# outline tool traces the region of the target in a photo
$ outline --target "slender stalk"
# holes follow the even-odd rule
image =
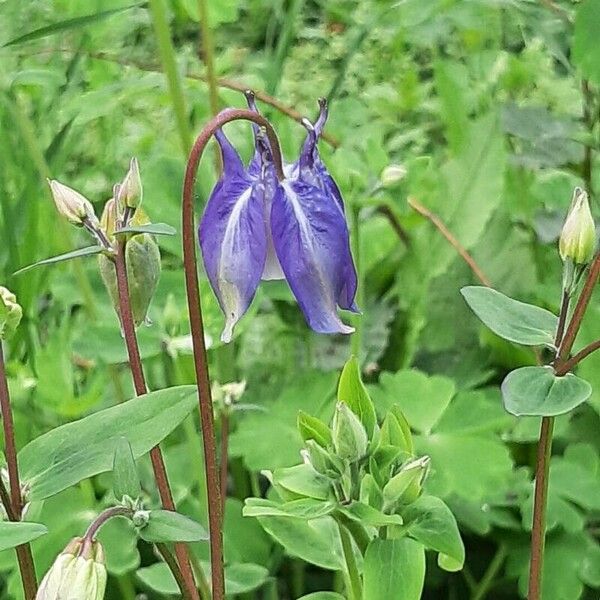
[[[202,433],[207,487],[213,600],[220,600],[224,599],[224,583],[222,537],[222,509],[219,476],[217,465],[215,427],[202,315],[196,259],[196,247],[194,217],[194,186],[199,162],[208,143],[214,133],[228,122],[236,120],[246,120],[251,121],[265,128],[271,147],[276,174],[281,181],[284,177],[280,146],[276,135],[270,123],[261,115],[245,109],[228,109],[221,112],[208,123],[197,137],[188,158],[182,195],[182,228],[184,267],[190,324],[194,354],[194,361],[199,397],[199,405]]]
[[[10,489],[10,498],[2,482],[2,501],[10,520],[17,521],[21,520],[22,506],[22,501],[13,423],[9,392],[6,374],[2,343],[0,340],[0,409],[3,424],[5,448],[5,454],[8,468]],[[30,544],[24,544],[15,548],[19,565],[24,593],[26,600],[34,600],[37,590],[37,581]]]
[[[600,275],[600,253],[597,253],[589,269],[587,277],[572,316],[561,343],[555,366],[556,373],[561,372],[562,364],[568,357],[580,328],[585,312],[589,303],[596,284]]]
[[[535,481],[533,527],[532,529],[528,600],[541,600],[546,523],[548,481],[554,422],[554,417],[543,417],[542,420],[537,455]]]
[[[92,543],[101,527],[109,520],[114,517],[121,516],[132,516],[132,513],[131,509],[121,506],[112,506],[100,513],[91,523],[83,536],[84,542],[82,545],[82,550],[86,541]]]
[[[115,264],[119,302],[119,312],[129,360],[136,395],[144,395],[147,391],[131,308],[125,258],[125,241],[121,241],[119,245],[118,251],[115,257]],[[162,453],[158,445],[149,452],[156,482],[163,507],[167,510],[175,511],[176,510],[165,467]],[[193,599],[198,600],[198,595],[189,559],[189,552],[186,544],[179,543],[175,545],[175,551],[185,583],[182,593],[187,590],[187,594]]]
[[[176,55],[170,33],[165,6],[163,0],[149,0],[149,4],[161,61],[168,83],[169,90],[175,114],[180,140],[184,153],[188,153],[191,143],[191,137],[183,89],[176,62]]]
[[[354,551],[352,545],[351,536],[343,525],[339,524],[338,525],[344,557],[346,563],[347,575],[348,579],[347,592],[349,600],[362,600],[362,585]]]
[[[471,596],[471,600],[484,600],[493,584],[496,577],[505,561],[508,554],[507,547],[501,543],[496,552],[482,578],[473,590]]]
[[[154,545],[163,558],[174,576],[185,600],[192,600],[192,597],[189,591],[184,578],[177,562],[165,543],[157,543]]]
[[[589,355],[599,349],[600,349],[600,338],[591,343],[586,346],[572,357],[563,363],[560,369],[556,371],[556,375],[560,376],[572,371],[575,366]]]
[[[544,552],[546,528],[546,516],[549,470],[552,446],[552,436],[554,425],[554,417],[543,417],[541,422],[540,435],[538,442],[535,475],[535,482],[532,531],[531,540],[531,551],[528,600],[541,600],[543,573]],[[558,349],[556,354],[560,355],[566,336],[564,330],[570,303],[570,293],[563,291],[556,335],[554,345]]]
[[[482,284],[487,287],[491,287],[491,282],[473,258],[441,220],[438,216],[417,201],[416,199],[409,197],[408,202],[411,207],[417,212],[432,222],[432,223],[455,249],[461,257],[467,264]]]

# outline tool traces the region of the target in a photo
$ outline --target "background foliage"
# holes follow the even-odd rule
[[[588,188],[596,212],[600,58],[600,4],[595,0],[400,0],[216,0],[209,5],[220,106],[244,106],[243,95],[228,88],[231,81],[266,92],[312,118],[318,95],[330,99],[329,133],[338,141],[335,151],[322,142],[322,155],[340,185],[351,214],[361,282],[360,363],[380,415],[399,402],[413,430],[418,453],[432,457],[427,491],[444,499],[456,515],[466,546],[466,564],[462,573],[446,573],[428,556],[425,598],[514,598],[525,593],[533,489],[531,481],[539,419],[510,417],[502,410],[498,385],[509,369],[535,363],[535,355],[494,337],[471,315],[458,290],[478,279],[431,223],[411,209],[411,197],[439,216],[499,291],[557,312],[561,281],[556,242],[575,184]],[[153,3],[127,6],[120,0],[55,0],[47,2],[3,0],[0,13],[0,281],[16,292],[26,317],[9,350],[9,376],[20,448],[43,431],[133,397],[122,340],[93,258],[13,276],[19,267],[84,243],[84,237],[57,219],[44,179],[50,176],[78,188],[100,208],[134,155],[141,161],[145,208],[152,219],[179,227],[181,186],[186,154],[182,149],[210,114],[197,1],[171,0],[165,3],[184,97],[174,96],[165,79]],[[296,598],[318,589],[338,589],[339,579],[327,545],[310,544],[300,531],[265,532],[256,518],[240,516],[243,498],[267,489],[261,470],[297,465],[302,441],[295,428],[298,410],[330,420],[339,370],[350,354],[350,339],[311,334],[284,284],[263,285],[232,346],[218,344],[222,320],[209,286],[202,287],[213,377],[222,382],[247,380],[247,390],[230,417],[230,482],[226,507],[225,548],[229,574],[243,598]],[[591,401],[558,421],[551,472],[545,590],[547,600],[597,599],[600,582],[600,417],[600,356],[584,361],[579,372],[595,386]],[[179,239],[160,236],[164,270],[150,313],[154,325],[139,332],[150,389],[193,382]],[[45,501],[38,516],[51,532],[33,543],[38,572],[44,572],[67,538],[80,533],[102,506],[111,482],[102,474]],[[110,576],[107,598],[133,598],[135,590],[162,598],[160,567],[148,547],[116,520],[103,529]],[[205,508],[196,500],[204,486],[193,416],[165,444],[167,465],[181,510],[205,523]],[[291,119],[263,102],[258,105],[275,123],[288,159],[295,155],[305,131]],[[20,598],[12,551],[0,553],[0,598]],[[383,169],[391,163],[403,164],[408,174],[396,187],[372,194]],[[198,212],[216,178],[210,156],[200,165]],[[231,124],[227,130],[247,158],[253,148],[248,126]],[[587,319],[581,342],[598,338],[600,318]],[[206,544],[194,544],[199,559],[207,559]],[[589,310],[600,317],[597,300]]]

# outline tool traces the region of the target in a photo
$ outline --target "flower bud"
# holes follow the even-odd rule
[[[121,208],[126,208],[137,209],[141,204],[143,195],[143,191],[138,162],[136,158],[132,158],[130,162],[130,167],[124,179],[118,188],[118,193],[115,197]]]
[[[84,543],[83,538],[74,538],[57,558],[44,577],[37,592],[36,600],[61,600],[65,599],[100,600],[104,598],[107,576],[106,568],[104,562],[104,552],[99,542],[95,541]]]
[[[158,245],[152,236],[146,233],[133,235],[126,241],[125,251],[131,308],[135,325],[138,326],[146,321],[148,309],[157,287],[161,269],[160,254]],[[119,300],[115,268],[112,260],[103,254],[98,254],[98,261],[101,277],[111,298],[115,310],[119,315]],[[143,225],[149,222],[143,211],[137,210],[131,224],[138,225]],[[110,228],[108,232],[110,236]]]
[[[591,213],[587,193],[577,186],[574,191],[572,202],[560,236],[559,245],[560,255],[563,261],[571,260],[576,265],[584,265],[590,262],[594,255],[596,243],[596,234],[594,221]]]
[[[83,226],[86,221],[93,225],[98,225],[98,220],[96,216],[92,204],[85,197],[75,190],[55,180],[48,180],[54,201],[58,211],[62,215],[71,223],[79,227]]]
[[[368,439],[366,431],[360,420],[349,407],[345,402],[338,402],[336,406],[336,410],[333,421],[333,444],[337,455],[341,460],[357,461],[367,453]]]
[[[402,165],[396,164],[392,164],[384,168],[380,176],[381,184],[384,188],[392,188],[399,184],[401,180],[405,177],[407,173],[407,169]]]
[[[16,300],[16,296],[3,286],[0,286],[0,340],[7,339],[13,335],[21,320],[22,316],[22,309]]]
[[[344,471],[344,467],[343,463],[337,456],[333,456],[313,439],[309,439],[306,443],[306,448],[301,451],[304,462],[311,465],[315,471],[333,479],[339,478]]]
[[[115,200],[112,198],[106,202],[100,220],[100,226],[110,241],[113,238],[116,227],[116,221],[117,217],[116,210],[116,205]]]
[[[428,471],[430,460],[429,456],[426,456],[413,460],[403,465],[399,472],[390,479],[383,489],[383,496],[387,505],[394,505],[400,502],[407,504],[412,502],[417,499],[421,492],[421,485]]]

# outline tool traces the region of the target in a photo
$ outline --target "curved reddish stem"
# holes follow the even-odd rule
[[[200,422],[202,430],[207,489],[213,600],[222,600],[225,595],[223,565],[222,513],[220,478],[217,464],[215,427],[206,349],[197,270],[196,242],[194,222],[194,185],[200,160],[209,141],[216,131],[227,123],[237,120],[247,120],[265,128],[267,137],[270,143],[276,174],[281,181],[284,177],[279,141],[273,127],[261,114],[245,109],[226,109],[210,120],[197,137],[191,150],[187,164],[182,196],[182,228],[184,267],[190,324],[193,344],[195,368],[199,397]]]

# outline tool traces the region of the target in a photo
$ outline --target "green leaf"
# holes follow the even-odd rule
[[[6,47],[31,41],[66,31],[72,29],[80,28],[105,19],[114,15],[131,9],[145,6],[147,3],[138,3],[127,6],[69,19],[48,25],[32,31],[12,39],[1,46]]]
[[[40,500],[53,495],[84,479],[111,469],[116,446],[121,437],[127,437],[135,458],[142,456],[166,437],[183,421],[196,405],[197,391],[196,386],[189,385],[170,388],[152,392],[78,420],[58,427],[30,442],[19,452],[19,462],[23,482],[29,487],[28,500]]]
[[[579,67],[585,78],[592,80],[595,84],[600,85],[600,49],[598,44],[598,40],[600,36],[600,4],[595,0],[586,0],[578,6],[575,22],[573,38],[572,57],[574,63]]]
[[[341,507],[340,511],[351,519],[373,527],[380,527],[390,525],[401,525],[405,522],[399,514],[386,514],[369,505],[362,502],[353,501],[350,505]]]
[[[100,246],[94,245],[69,252],[42,260],[24,267],[12,274],[16,275],[24,273],[39,266],[67,261],[77,258],[95,255],[100,253],[105,249]]]
[[[395,598],[406,600],[420,600],[424,585],[425,567],[425,554],[423,545],[417,541],[404,537],[405,538],[387,540],[375,539],[369,545],[366,552],[364,562],[364,598],[371,600],[388,600]]]
[[[570,373],[560,377],[555,376],[552,367],[530,366],[514,370],[505,378],[502,384],[502,393],[504,406],[509,413],[518,416],[555,416],[569,412],[584,402],[591,396],[592,388],[588,382]]]
[[[554,346],[554,338],[558,324],[558,318],[548,311],[539,307],[514,300],[491,288],[480,286],[470,286],[462,288],[461,293],[470,307],[484,324],[495,333],[501,337],[517,344],[533,346],[538,345]]]
[[[125,496],[134,499],[138,498],[141,494],[141,487],[136,465],[131,446],[126,438],[122,437],[116,443],[113,461],[113,492],[118,502]]]
[[[434,428],[455,395],[455,384],[451,379],[441,376],[429,376],[417,370],[402,370],[394,374],[382,373],[379,386],[372,386],[370,390],[380,412],[386,412],[393,409],[394,404],[398,404],[411,427],[416,430],[427,432]]]
[[[27,522],[16,522],[0,521],[0,551],[6,550],[27,543],[36,539],[48,532],[47,528],[42,524]]]
[[[257,517],[260,523],[267,533],[283,546],[290,555],[296,556],[305,561],[325,569],[334,570],[342,570],[345,566],[339,532],[337,524],[331,516],[321,518],[308,521],[283,517]]]
[[[141,538],[148,542],[195,542],[208,539],[208,535],[204,529],[200,524],[186,516],[176,512],[165,510],[153,510],[149,512],[149,522],[138,531]]]
[[[264,584],[269,576],[269,571],[260,565],[249,563],[234,563],[225,567],[225,586],[227,595],[245,594],[258,588]],[[161,562],[138,570],[136,574],[143,584],[160,594],[171,596],[180,596],[180,590],[171,572],[165,563]],[[201,565],[206,577],[210,579],[210,568],[208,563],[201,561]]]
[[[136,226],[131,226],[117,230],[114,234],[116,236],[128,234],[140,234],[145,233],[155,235],[166,235],[171,236],[176,235],[177,231],[174,227],[165,223],[149,223],[151,224]]]
[[[402,514],[408,524],[409,534],[415,539],[424,544],[427,548],[435,550],[440,553],[438,560],[440,567],[450,571],[456,571],[462,568],[465,558],[465,550],[455,518],[446,504],[440,499],[434,496],[428,496],[424,495],[408,506]]]
[[[301,410],[298,412],[298,418],[297,423],[299,432],[304,442],[309,440],[313,440],[322,447],[326,448],[332,444],[332,436],[331,431],[328,426],[319,419],[308,414]]]
[[[344,366],[339,382],[337,395],[338,401],[346,403],[350,408],[360,419],[367,433],[369,439],[371,439],[377,420],[374,406],[364,385],[361,379],[358,361],[356,357],[352,357]]]
[[[300,518],[306,520],[323,517],[329,514],[335,509],[336,505],[334,502],[326,502],[311,498],[304,498],[280,504],[267,499],[257,498],[246,498],[245,505],[243,511],[244,516],[252,517],[267,516],[274,516]]]
[[[331,495],[331,487],[330,480],[326,477],[315,471],[310,465],[305,464],[301,464],[293,467],[285,468],[276,470],[273,474],[273,482],[276,487],[280,486],[289,492],[299,495],[314,498],[321,500],[327,500]]]

